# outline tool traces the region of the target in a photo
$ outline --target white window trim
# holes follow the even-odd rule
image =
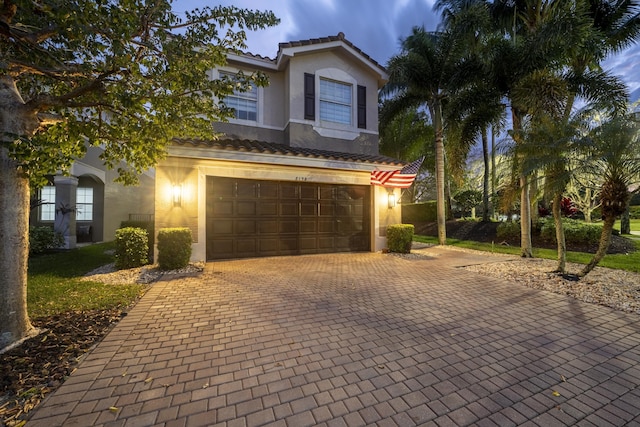
[[[343,70],[336,68],[324,68],[315,71],[315,106],[316,116],[313,129],[322,136],[326,137],[350,140],[357,138],[361,133],[362,129],[357,128],[357,91],[358,81],[351,75]],[[341,83],[352,85],[351,96],[351,124],[349,125],[328,121],[322,121],[320,118],[320,79],[332,80]]]
[[[94,203],[94,191],[93,187],[77,187],[76,192],[82,189],[83,190],[87,189],[91,190],[91,203],[79,203],[78,193],[76,196],[76,205],[77,211],[76,216],[76,220],[80,222],[92,222],[94,218],[94,209],[93,211]],[[91,219],[83,219],[77,217],[81,215],[86,215],[86,212],[83,213],[82,206],[91,206]]]
[[[47,201],[47,208],[53,207],[53,218],[51,219],[44,219],[43,216],[43,211],[44,205],[41,205],[38,210],[39,211],[38,213],[39,221],[47,223],[53,223],[55,220],[55,216],[56,214],[55,209],[55,205],[56,187],[53,185],[47,185],[40,190],[40,196],[41,200],[43,198],[42,191],[45,188],[49,188],[47,187],[53,188],[53,194],[54,200],[52,201]]]
[[[229,123],[240,124],[250,126],[262,126],[264,123],[264,87],[257,86],[256,103],[257,110],[256,113],[256,120],[239,119],[231,116],[228,120]],[[251,71],[230,68],[226,67],[220,68],[212,71],[211,75],[213,79],[217,79],[221,78],[221,74],[227,73],[228,74],[236,74],[241,71],[247,73]],[[219,99],[215,100],[219,102]]]

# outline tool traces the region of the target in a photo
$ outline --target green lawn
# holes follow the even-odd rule
[[[629,271],[634,272],[640,272],[640,241],[636,241],[636,246],[637,250],[629,254],[622,254],[606,255],[603,259],[598,266]],[[472,249],[489,252],[520,255],[520,248],[515,246],[506,246],[453,239],[447,239],[447,244],[452,246]],[[567,261],[582,264],[586,264],[592,259],[592,254],[577,252],[567,252]],[[534,248],[533,252],[535,257],[547,259],[557,259],[557,250]],[[437,244],[437,237],[414,235],[414,241],[426,243]]]
[[[631,219],[630,222],[630,227],[631,231],[635,231],[640,232],[640,219]],[[620,220],[616,220],[616,223],[614,224],[614,228],[618,230],[620,230]]]
[[[86,273],[100,266],[113,262],[113,255],[104,252],[114,247],[111,243],[92,245],[67,251],[36,256],[32,257],[29,261],[27,298],[28,302],[28,311],[31,318],[54,315],[65,312],[125,307],[133,303],[145,290],[147,286],[138,284],[124,285],[108,285],[96,282],[87,282],[78,279]]]

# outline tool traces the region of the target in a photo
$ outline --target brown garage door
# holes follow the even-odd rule
[[[370,249],[369,224],[369,203],[370,191],[368,186],[362,186],[273,181],[264,181],[217,177],[207,177],[206,229],[207,241],[207,260],[222,259],[354,251],[366,251]]]

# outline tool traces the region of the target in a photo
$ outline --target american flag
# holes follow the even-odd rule
[[[399,171],[372,171],[371,176],[371,184],[381,186],[399,188],[408,188],[411,186],[415,179],[422,163],[424,161],[424,157],[421,158],[407,165]]]

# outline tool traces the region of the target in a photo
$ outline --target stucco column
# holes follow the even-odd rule
[[[56,190],[55,211],[54,231],[60,233],[64,238],[64,248],[69,249],[76,247],[76,199],[78,183],[78,178],[70,176],[55,175],[54,182]]]

